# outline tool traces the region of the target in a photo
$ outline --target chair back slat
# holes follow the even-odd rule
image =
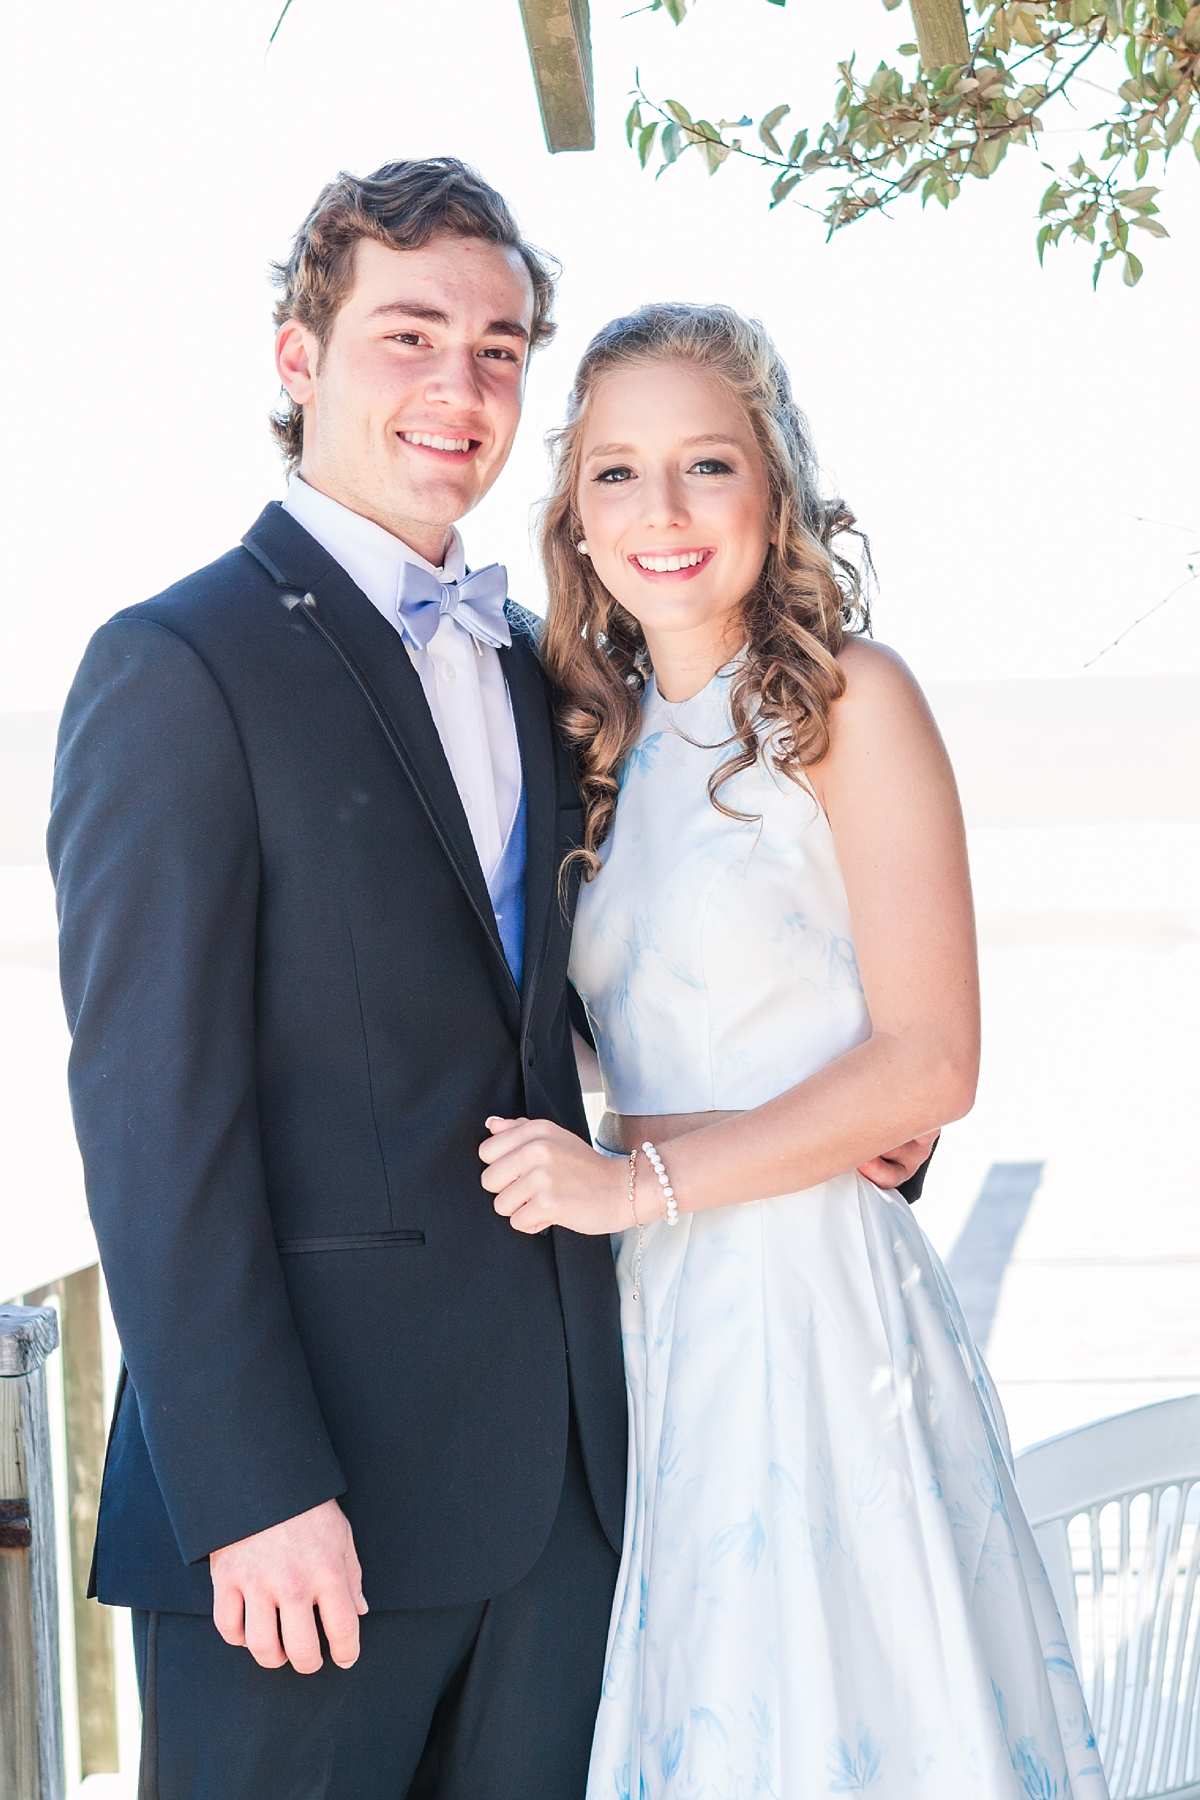
[[[1016,1459],[1017,1482],[1089,1697],[1091,1720],[1113,1800],[1150,1800],[1154,1796],[1200,1796],[1200,1394],[1107,1419],[1034,1447]]]
[[[1200,1608],[1197,1604],[1198,1577],[1200,1573],[1200,1517],[1194,1517],[1192,1542],[1183,1585],[1180,1612],[1180,1637],[1168,1708],[1168,1717],[1174,1724],[1173,1742],[1164,1766],[1167,1787],[1183,1785],[1190,1755],[1192,1767],[1196,1766],[1196,1739],[1200,1723]],[[1200,1515],[1200,1487],[1194,1484],[1188,1497],[1193,1514]]]

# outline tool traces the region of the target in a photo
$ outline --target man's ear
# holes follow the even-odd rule
[[[304,406],[313,399],[318,364],[319,347],[314,334],[296,320],[290,318],[280,327],[276,340],[275,354],[277,370],[282,384],[296,405]]]

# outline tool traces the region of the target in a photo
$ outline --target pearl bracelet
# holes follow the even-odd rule
[[[678,1223],[679,1214],[673,1188],[657,1149],[651,1142],[647,1141],[640,1147],[650,1163],[662,1190],[666,1208],[666,1222],[670,1227]]]

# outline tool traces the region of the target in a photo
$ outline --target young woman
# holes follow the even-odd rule
[[[606,1088],[605,1156],[548,1122],[490,1120],[484,1184],[515,1229],[621,1233],[618,1258],[631,1412],[631,1460],[626,1535],[592,1761],[588,1800],[802,1800],[867,1791],[885,1800],[1103,1800],[1105,1789],[1072,1656],[1016,1493],[1001,1409],[940,1264],[902,1200],[871,1182],[970,1108],[977,1078],[978,1008],[972,909],[960,811],[948,761],[918,687],[898,657],[868,640],[857,578],[829,549],[851,515],[818,497],[812,448],[782,363],[762,329],[722,307],[654,306],[605,328],[579,368],[543,531],[552,602],[545,651],[562,696],[560,723],[577,751],[586,831],[571,975],[590,1016]]]

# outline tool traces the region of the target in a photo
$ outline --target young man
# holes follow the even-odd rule
[[[64,990],[74,1038],[70,1082],[93,1216],[126,1361],[101,1500],[94,1584],[101,1601],[132,1607],[144,1698],[144,1800],[568,1800],[582,1796],[623,1521],[626,1415],[615,1285],[607,1240],[515,1234],[481,1189],[478,1150],[489,1114],[544,1116],[586,1133],[566,1012],[567,915],[557,873],[579,830],[578,798],[554,728],[528,616],[508,602],[503,568],[468,575],[455,525],[491,488],[513,444],[530,350],[550,334],[551,278],[498,195],[459,162],[437,158],[327,187],[282,267],[277,351],[287,408],[275,425],[294,468],[285,502],[269,505],[235,551],[101,628],[89,647],[63,716],[50,843],[59,896]]]

